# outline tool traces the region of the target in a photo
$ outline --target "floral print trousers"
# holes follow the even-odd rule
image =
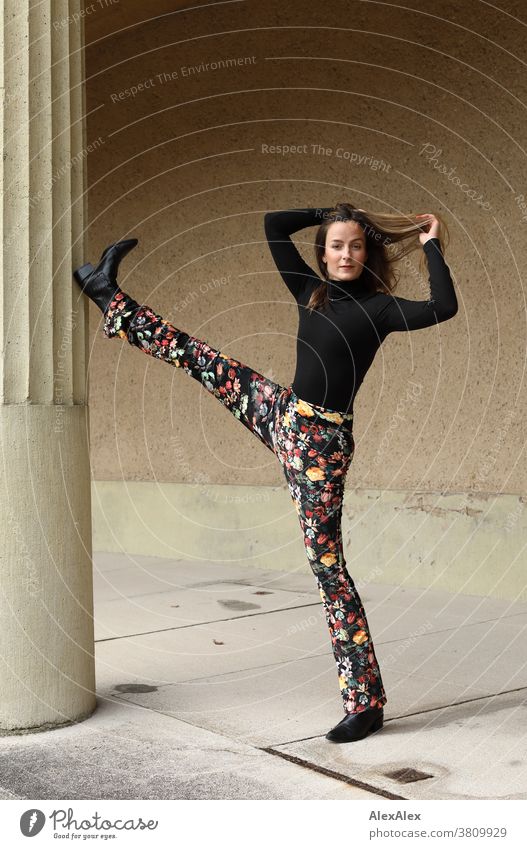
[[[316,578],[330,632],[333,652],[337,664],[339,685],[346,713],[356,713],[386,704],[386,697],[364,608],[354,583],[347,571],[343,552],[341,521],[345,478],[353,456],[352,413],[345,414],[306,402],[298,397],[291,387],[283,387],[197,338],[173,326],[147,306],[137,302],[124,292],[118,290],[104,315],[104,332],[108,338],[121,337],[147,354],[180,368],[197,380],[274,453],[281,464],[300,523],[309,564]]]

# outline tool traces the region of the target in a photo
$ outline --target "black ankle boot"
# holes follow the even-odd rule
[[[83,292],[105,313],[110,303],[117,292],[121,291],[116,278],[119,264],[126,254],[138,244],[138,240],[134,238],[120,241],[109,245],[103,252],[98,265],[94,268],[91,263],[87,263],[74,271],[73,276],[80,285]]]
[[[382,728],[384,715],[383,708],[370,708],[358,713],[349,713],[332,729],[326,735],[326,739],[336,743],[357,741],[364,738],[369,734]]]

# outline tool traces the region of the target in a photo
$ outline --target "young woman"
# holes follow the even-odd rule
[[[442,254],[441,221],[431,214],[409,216],[373,214],[344,203],[332,208],[308,208],[265,214],[265,232],[279,272],[298,305],[299,317],[296,370],[293,383],[285,388],[174,325],[121,290],[116,278],[119,262],[138,242],[132,238],[108,246],[95,269],[89,262],[73,273],[79,285],[104,313],[104,333],[110,338],[117,336],[194,377],[273,452],[281,464],[301,526],[308,560],[316,579],[329,628],[346,716],[325,736],[334,743],[358,740],[383,727],[386,697],[364,608],[351,576],[347,572],[342,543],[341,520],[345,479],[354,453],[353,401],[380,345],[390,332],[425,328],[455,316],[458,306],[452,280]],[[429,299],[414,301],[392,295],[396,282],[394,264],[421,244],[429,267]],[[310,225],[318,225],[314,245],[320,277],[303,260],[289,235]]]

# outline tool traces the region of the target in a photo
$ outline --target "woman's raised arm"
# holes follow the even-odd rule
[[[429,273],[430,299],[423,301],[411,300],[386,294],[376,296],[382,299],[380,308],[375,317],[376,326],[385,333],[398,331],[422,329],[447,320],[455,316],[458,310],[458,303],[453,283],[448,266],[445,261],[441,249],[439,238],[430,238],[422,245],[427,258]]]
[[[324,213],[330,212],[331,208],[306,208],[265,213],[264,224],[265,232],[274,261],[286,285],[297,301],[305,290],[306,286],[318,285],[321,281],[320,276],[305,262],[291,239],[290,234],[309,226],[320,225],[324,219]]]

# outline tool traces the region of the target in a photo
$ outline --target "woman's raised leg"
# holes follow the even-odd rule
[[[280,394],[285,391],[283,387],[240,362],[212,347],[205,341],[193,336],[171,324],[146,305],[140,304],[125,292],[118,290],[105,313],[104,332],[109,339],[116,336],[122,337],[148,355],[162,360],[173,366],[182,368],[186,373],[198,380],[203,387],[220,400],[223,405],[275,454],[275,439],[274,435],[275,407]]]

